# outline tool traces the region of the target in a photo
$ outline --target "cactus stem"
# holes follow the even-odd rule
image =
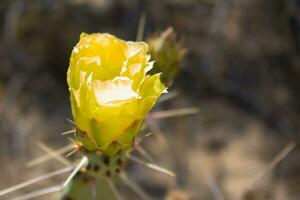
[[[123,153],[118,154],[114,156],[109,156],[105,154],[97,155],[96,151],[92,151],[88,152],[83,152],[85,159],[80,162],[66,181],[63,186],[63,193],[61,199],[64,200],[71,197],[74,200],[89,200],[103,198],[107,200],[113,199],[116,200],[121,200],[113,183],[117,184],[119,179],[118,175],[121,174],[125,157]],[[95,187],[97,188],[97,192],[95,191]]]

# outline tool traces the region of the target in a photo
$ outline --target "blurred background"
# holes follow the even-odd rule
[[[158,121],[165,139],[157,143],[156,137],[150,137],[143,144],[151,156],[161,165],[173,170],[179,176],[175,180],[139,166],[129,166],[129,175],[150,195],[156,198],[171,200],[233,200],[237,199],[248,200],[265,199],[284,200],[296,200],[300,198],[300,153],[298,145],[300,138],[300,0],[295,0],[47,0],[1,0],[0,5],[0,156],[0,190],[7,187],[63,167],[59,162],[52,160],[30,168],[26,167],[27,162],[45,153],[37,143],[41,142],[56,150],[70,143],[61,133],[71,128],[71,124],[67,121],[71,116],[66,77],[69,58],[72,48],[77,42],[81,32],[108,32],[127,40],[135,40],[141,14],[146,15],[144,37],[162,31],[171,25],[188,48],[181,70],[169,91],[178,91],[178,96],[161,104],[155,109],[162,110],[195,106],[201,109],[196,115],[174,117]],[[1,198],[6,199],[38,189],[60,183],[66,178],[61,175]],[[56,194],[36,198],[39,199],[57,199]],[[132,200],[140,198],[128,194]]]

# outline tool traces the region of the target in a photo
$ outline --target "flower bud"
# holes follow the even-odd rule
[[[170,85],[173,80],[180,70],[183,58],[186,52],[186,50],[181,41],[178,41],[174,29],[170,27],[160,34],[155,34],[147,39],[147,43],[149,44],[149,50],[152,57],[155,61],[153,69],[152,68],[151,73],[155,73],[162,72],[162,80],[166,85]]]

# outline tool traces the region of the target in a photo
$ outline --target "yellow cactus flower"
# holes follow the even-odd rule
[[[166,92],[166,87],[160,82],[160,74],[148,75],[147,72],[152,69],[153,62],[150,62],[150,57],[147,53],[148,49],[148,45],[143,42],[136,42],[124,41],[112,35],[99,33],[91,34],[82,33],[79,42],[73,49],[67,74],[67,82],[69,87],[73,117],[78,129],[76,135],[79,142],[89,151],[99,150],[107,154],[114,154],[121,150],[126,150],[132,146],[133,138],[139,131],[145,117],[162,93]]]

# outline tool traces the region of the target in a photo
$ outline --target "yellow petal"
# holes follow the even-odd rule
[[[129,101],[134,99],[139,98],[139,96],[136,92],[132,90],[131,86],[133,81],[126,77],[116,77],[112,80],[102,81],[98,80],[94,80],[93,83],[94,92],[97,100],[98,104],[102,106],[118,106],[121,104],[129,102]]]

